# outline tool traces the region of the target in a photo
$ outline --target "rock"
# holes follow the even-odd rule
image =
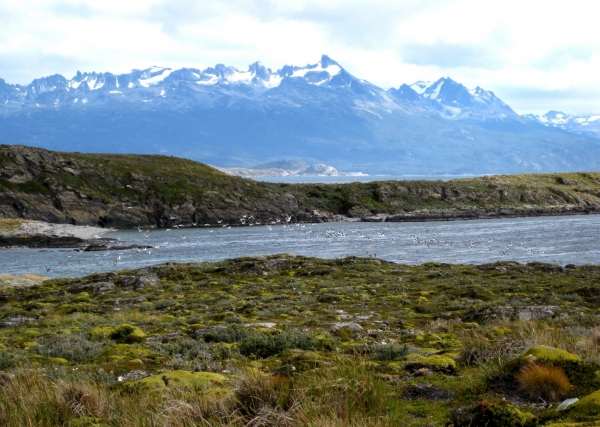
[[[244,323],[243,326],[246,327],[266,328],[270,328],[268,329],[274,328],[278,325],[277,324],[272,322],[255,322],[253,323]]]
[[[144,371],[140,370],[134,370],[125,374],[118,377],[117,376],[117,380],[118,382],[129,381],[134,381],[150,376],[150,374]]]
[[[141,289],[145,287],[155,287],[160,283],[160,279],[156,275],[150,274],[143,274],[143,275],[126,278],[123,283],[123,287],[131,287],[135,290]]]
[[[129,302],[128,300],[129,305],[139,304],[139,303],[147,301],[147,298],[144,296],[141,296],[130,299]]]
[[[135,250],[135,249],[139,250],[152,249],[152,246],[144,245],[138,245],[136,244],[128,246],[119,246],[109,245],[111,246],[100,244],[91,244],[84,249],[85,252],[95,252],[99,251],[118,250]],[[107,240],[109,239],[104,239]]]
[[[28,317],[20,315],[9,315],[0,320],[0,325],[4,327],[16,327],[32,323],[37,321],[39,319],[32,317]]]
[[[348,332],[354,335],[361,335],[364,333],[364,329],[359,324],[352,322],[336,322],[330,325],[330,333],[337,335],[344,332]]]
[[[96,282],[91,285],[94,290],[100,292],[105,292],[111,290],[113,290],[115,286],[114,283],[110,282]]]
[[[502,319],[509,320],[538,320],[555,317],[559,307],[557,306],[500,306],[496,307],[490,307],[467,315],[467,317],[477,322],[483,322],[493,320],[498,320]]]
[[[168,333],[164,335],[160,338],[163,343],[167,343],[178,339],[181,337],[181,333],[177,332],[171,332],[173,333]]]
[[[408,400],[417,400],[422,399],[436,401],[445,400],[449,400],[453,398],[453,394],[451,391],[442,389],[426,383],[427,384],[415,384],[415,385],[406,387],[403,392],[402,398]]]
[[[560,403],[556,409],[556,412],[558,412],[562,411],[566,409],[571,405],[579,401],[579,399],[577,398],[572,398],[564,400],[561,404]]]

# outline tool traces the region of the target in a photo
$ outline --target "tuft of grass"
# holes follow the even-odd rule
[[[555,402],[560,400],[566,396],[571,390],[572,386],[566,374],[558,367],[543,365],[534,363],[524,366],[517,375],[517,379],[520,392],[529,399],[536,401],[542,400],[548,402]]]

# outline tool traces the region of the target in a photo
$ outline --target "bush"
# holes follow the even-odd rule
[[[520,391],[528,398],[537,401],[541,399],[552,402],[558,401],[567,395],[571,391],[572,386],[568,378],[562,370],[557,367],[538,364],[533,363],[522,368],[517,375],[517,379]]]
[[[37,342],[39,345],[35,347],[36,353],[47,358],[60,358],[65,359],[71,362],[79,362],[100,356],[104,350],[105,346],[100,343],[88,339],[80,335],[74,334],[66,334],[64,335],[57,335],[45,337]]]
[[[239,342],[239,350],[241,354],[247,357],[267,358],[288,349],[293,349],[312,350],[316,349],[318,342],[317,338],[309,333],[298,332],[294,331],[287,331],[279,334],[271,335],[260,333],[251,333]]]
[[[381,344],[383,345],[378,345],[372,348],[371,353],[371,358],[378,361],[392,361],[407,355],[411,350],[407,343],[402,345],[394,344]]]

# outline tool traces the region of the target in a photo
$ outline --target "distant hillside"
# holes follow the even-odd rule
[[[25,218],[57,223],[90,224],[121,228],[144,226],[168,227],[175,225],[230,225],[333,221],[343,215],[373,221],[411,221],[539,215],[551,215],[600,212],[600,173],[549,174],[498,176],[446,181],[389,181],[343,184],[272,184],[229,176],[210,167],[190,160],[163,156],[65,153],[29,147],[0,145],[0,218]]]
[[[63,151],[175,155],[223,167],[247,168],[284,158],[309,164],[327,164],[341,171],[359,171],[370,174],[466,174],[545,172],[588,170],[600,171],[600,134],[594,130],[596,116],[570,120],[568,126],[556,126],[544,119],[520,116],[491,91],[480,88],[470,89],[447,77],[433,82],[419,82],[385,90],[350,74],[338,63],[324,55],[318,63],[299,67],[288,65],[275,71],[256,62],[244,72],[221,64],[203,70],[184,68],[178,70],[156,67],[124,74],[100,73],[79,73],[70,79],[57,75],[37,79],[25,86],[8,84],[0,78],[0,143],[28,145]]]

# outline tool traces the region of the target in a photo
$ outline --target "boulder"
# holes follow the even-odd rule
[[[331,333],[335,335],[339,335],[345,333],[349,333],[353,335],[361,335],[365,332],[361,325],[353,322],[336,322],[331,324],[329,329]]]
[[[532,320],[538,320],[555,317],[559,307],[557,306],[500,306],[496,307],[489,307],[470,314],[466,316],[477,322],[484,322],[492,320]]]

